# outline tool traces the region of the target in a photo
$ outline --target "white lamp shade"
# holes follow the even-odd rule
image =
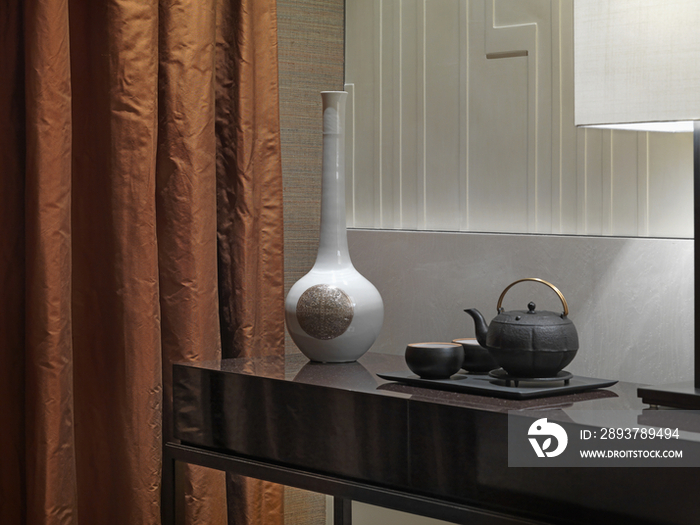
[[[575,76],[575,122],[577,126],[624,127],[629,124],[698,120],[700,116],[700,0],[574,0]],[[627,129],[654,129],[647,126],[638,126]]]

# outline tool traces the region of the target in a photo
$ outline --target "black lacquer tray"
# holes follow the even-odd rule
[[[569,394],[613,386],[618,381],[586,377],[573,375],[565,381],[542,382],[519,379],[516,387],[514,382],[507,383],[502,379],[498,379],[486,374],[472,374],[461,372],[454,375],[447,379],[422,379],[409,370],[376,374],[381,378],[421,387],[512,399],[528,399]]]

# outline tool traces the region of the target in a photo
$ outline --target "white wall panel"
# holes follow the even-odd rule
[[[460,2],[453,0],[429,0],[425,14],[424,116],[425,162],[424,198],[425,213],[429,220],[428,227],[436,230],[459,228],[460,202],[460,182],[464,176],[460,171],[460,151],[463,145],[460,127],[460,116],[465,110],[461,105],[460,59],[462,36],[466,28],[464,22],[460,17]]]
[[[552,107],[553,111],[552,122],[552,169],[553,173],[552,188],[552,231],[564,234],[575,234],[579,228],[577,198],[578,188],[577,156],[578,132],[574,126],[574,89],[566,88],[566,84],[573,76],[573,39],[565,36],[573,18],[573,3],[567,2],[552,2],[552,30],[551,34],[552,58]]]
[[[638,184],[637,147],[638,143],[637,134],[633,132],[612,132],[610,154],[610,172],[611,182],[609,234],[614,234],[628,236],[636,236],[638,229]]]
[[[504,58],[497,61],[483,59],[482,67],[475,68],[474,76],[482,79],[472,90],[483,103],[473,104],[470,121],[469,190],[469,228],[476,231],[507,231],[511,228],[521,231],[528,231],[528,200],[535,195],[530,190],[534,182],[530,176],[528,163],[527,94],[527,61],[522,58]],[[483,78],[488,78],[489,82],[484,82]],[[495,89],[499,85],[504,87]]]
[[[690,238],[693,234],[693,223],[691,219],[693,211],[693,181],[691,176],[693,169],[693,157],[687,153],[692,151],[692,134],[688,133],[676,134],[650,133],[649,142],[649,235],[660,237],[674,237],[677,233]]]
[[[375,83],[379,85],[377,59],[380,55],[381,47],[379,42],[380,2],[373,0],[351,0],[346,3],[346,40],[349,44],[346,51],[346,72],[351,71],[358,80],[353,88],[346,86],[352,98],[352,107],[347,107],[347,119],[353,133],[347,133],[346,158],[351,164],[346,169],[348,225],[374,227],[375,201],[381,196],[375,187],[375,180],[381,180],[381,173],[375,159],[382,138],[375,131],[375,112],[381,102],[373,91]]]
[[[685,237],[692,237],[692,152],[690,136],[575,129],[573,122],[573,0],[346,0],[346,83],[352,97],[348,127],[348,226],[357,227],[455,231]]]

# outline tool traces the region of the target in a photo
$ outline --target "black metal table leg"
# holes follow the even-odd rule
[[[336,496],[333,500],[333,525],[352,525],[352,516],[351,511],[352,501],[345,498]]]
[[[161,498],[161,513],[162,525],[175,525],[175,461],[168,449],[164,446],[163,455]]]

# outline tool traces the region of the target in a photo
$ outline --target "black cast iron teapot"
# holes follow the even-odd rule
[[[511,376],[525,378],[548,378],[553,377],[573,360],[579,348],[578,336],[574,324],[568,317],[568,305],[562,293],[551,283],[537,278],[525,278],[514,282],[507,286],[499,298],[497,306],[498,314],[488,326],[482,314],[476,309],[464,310],[474,319],[477,339],[480,345],[488,349],[498,364]],[[527,311],[523,310],[505,312],[501,305],[507,291],[514,285],[525,281],[532,281],[542,283],[548,286],[559,296],[564,308],[563,313],[536,310],[536,305],[530,301]]]

